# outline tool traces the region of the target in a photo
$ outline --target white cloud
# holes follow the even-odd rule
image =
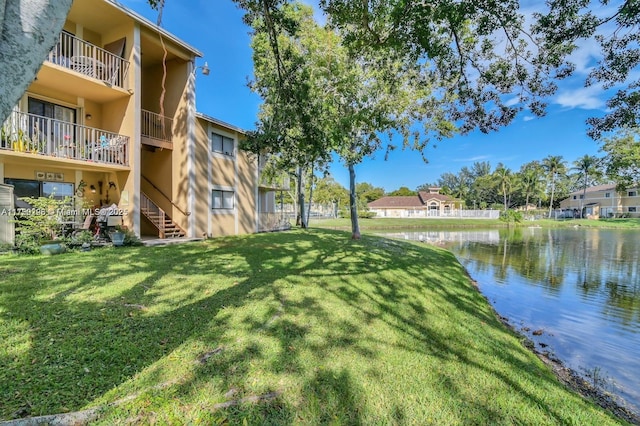
[[[524,116],[523,119],[523,121],[527,122],[528,121],[534,120],[536,118],[533,116]]]
[[[487,155],[478,155],[480,156],[476,156],[468,158],[462,158],[454,159],[451,161],[458,162],[474,162],[487,160],[491,158],[491,156]]]
[[[589,110],[596,109],[604,109],[606,95],[604,89],[599,85],[588,86],[575,89],[564,89],[560,91],[554,101],[561,106],[568,108],[580,108]]]
[[[597,41],[592,38],[584,40],[577,41],[577,48],[568,58],[569,61],[575,64],[575,74],[586,75],[596,66],[597,61],[601,59],[602,56],[601,49]]]

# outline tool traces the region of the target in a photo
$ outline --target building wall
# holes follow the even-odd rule
[[[581,200],[582,193],[573,194],[559,203],[562,210],[580,210],[581,206],[585,208],[587,216],[600,217],[608,217],[612,215],[624,213],[628,214],[632,217],[640,217],[640,193],[637,189],[633,188],[623,192],[617,192],[613,189],[607,190],[587,192]],[[628,192],[635,192],[635,195],[630,196]],[[606,194],[609,194],[608,198]]]
[[[242,135],[235,130],[198,117],[196,125],[196,149],[194,173],[196,178],[195,183],[197,222],[197,235],[217,236],[254,233],[257,229],[257,202],[256,198],[258,193],[257,172],[257,157],[238,149],[238,143]],[[234,139],[234,156],[230,156],[212,152],[211,137],[212,132]],[[214,209],[212,203],[212,190],[234,191],[234,209]],[[201,218],[207,218],[206,222]]]

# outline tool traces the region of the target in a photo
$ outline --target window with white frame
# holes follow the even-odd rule
[[[628,207],[628,212],[635,212],[637,211],[636,207]]]
[[[220,190],[212,190],[212,209],[234,209],[234,202],[235,196],[234,191]]]
[[[636,196],[636,191],[628,191],[628,196],[631,197]]]
[[[219,153],[230,156],[234,156],[234,139],[214,132],[212,132],[211,137],[211,148],[213,152]]]
[[[611,197],[611,193],[610,192],[606,192],[608,193],[605,193],[605,198],[609,198]]]

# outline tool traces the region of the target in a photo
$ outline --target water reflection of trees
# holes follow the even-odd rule
[[[494,278],[496,282],[508,284],[510,274],[518,274],[527,285],[540,286],[547,292],[556,295],[564,288],[574,287],[574,291],[584,300],[601,299],[603,303],[603,314],[617,318],[627,326],[640,324],[640,279],[638,268],[640,261],[640,242],[636,234],[628,232],[587,229],[570,230],[554,229],[514,229],[501,232],[499,243],[468,242],[460,245],[456,250],[461,257],[471,260],[475,269]]]

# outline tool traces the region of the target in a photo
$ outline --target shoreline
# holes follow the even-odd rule
[[[561,360],[553,356],[547,351],[541,351],[537,349],[534,342],[527,336],[521,332],[510,322],[508,318],[500,315],[480,289],[477,282],[463,266],[463,268],[471,284],[482,297],[484,298],[498,320],[506,327],[522,339],[522,345],[533,353],[547,366],[551,369],[558,380],[568,388],[577,393],[584,398],[596,404],[621,419],[635,425],[640,425],[640,413],[632,410],[624,406],[621,400],[601,389],[594,386],[583,378],[578,372],[564,365]]]

